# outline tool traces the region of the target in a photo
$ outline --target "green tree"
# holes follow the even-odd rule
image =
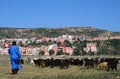
[[[52,55],[56,52],[52,49],[50,50],[49,51],[49,55]]]
[[[72,44],[69,42],[71,41],[65,40],[64,43],[67,47],[72,47]]]
[[[57,42],[58,47],[61,43],[62,42]]]
[[[40,55],[44,55],[46,53],[44,51],[40,51],[39,54]]]
[[[73,50],[73,55],[77,55],[75,56],[80,55],[80,50],[77,48]]]
[[[78,41],[80,40],[76,41],[72,44],[77,48],[73,50],[75,51],[73,52],[74,54],[72,55],[85,55],[86,54],[83,50],[84,46],[85,48],[86,46],[87,41],[86,40],[82,41]]]
[[[58,50],[56,55],[62,55],[63,54],[63,50],[61,49],[59,50]]]
[[[120,54],[119,50],[120,52],[120,39],[111,39],[113,40],[109,40],[111,48],[112,47],[114,48],[110,51],[112,51],[112,54]]]

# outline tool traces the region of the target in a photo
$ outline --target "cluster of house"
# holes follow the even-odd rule
[[[63,51],[64,52],[70,55],[74,54],[73,53],[74,48],[76,47],[72,46],[74,47],[67,47],[64,43],[65,40],[67,40],[71,43],[72,43],[79,38],[79,40],[83,41],[84,40],[92,41],[97,40],[106,40],[109,38],[103,37],[99,37],[93,38],[91,39],[85,36],[79,36],[67,35],[63,35],[56,38],[54,38],[44,37],[44,36],[37,39],[35,38],[37,37],[34,37],[30,39],[11,39],[13,38],[9,39],[1,39],[0,42],[0,54],[3,55],[8,54],[8,50],[11,45],[13,45],[10,43],[14,40],[17,41],[18,44],[20,44],[20,43],[25,45],[27,46],[22,47],[24,46],[20,46],[21,53],[27,55],[36,55],[40,53],[40,51],[44,51],[45,52],[44,55],[49,55],[49,51],[52,50],[54,50],[54,55],[55,55],[58,53],[56,52],[62,49]],[[46,42],[51,41],[61,42],[62,43],[58,46],[57,44],[53,44],[46,46],[42,45],[41,47],[37,47],[29,46],[26,44],[34,42],[39,43],[44,41],[48,41]],[[97,51],[96,43],[87,43],[86,47],[82,49],[84,49],[84,51],[89,52],[89,51],[94,52],[96,53]],[[111,37],[108,39],[120,39],[120,36],[116,36],[115,37]]]

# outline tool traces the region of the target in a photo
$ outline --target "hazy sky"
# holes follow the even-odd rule
[[[112,31],[119,31],[120,33],[120,0],[0,0],[0,27],[22,27],[26,28],[43,27],[54,27],[52,28],[61,27],[68,27],[85,26],[93,26],[97,28],[104,29]]]

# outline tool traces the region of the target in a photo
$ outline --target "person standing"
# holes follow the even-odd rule
[[[19,69],[20,61],[21,57],[21,53],[19,48],[20,47],[16,45],[16,41],[14,41],[13,40],[12,45],[8,50],[8,51],[10,58],[12,71],[12,74],[17,74]]]

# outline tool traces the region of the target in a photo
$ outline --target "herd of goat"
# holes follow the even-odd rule
[[[57,67],[61,69],[66,69],[70,67],[71,66],[81,66],[83,68],[88,68],[86,69],[91,68],[103,69],[107,71],[112,70],[113,72],[113,70],[117,71],[117,66],[119,63],[120,58],[103,58],[97,57],[95,58],[76,58],[78,59],[74,58],[52,58],[42,59],[36,58],[28,60],[30,64],[34,64],[33,65],[41,67],[41,68],[50,67],[52,68]],[[24,64],[24,60],[20,61],[23,63],[21,64]]]

